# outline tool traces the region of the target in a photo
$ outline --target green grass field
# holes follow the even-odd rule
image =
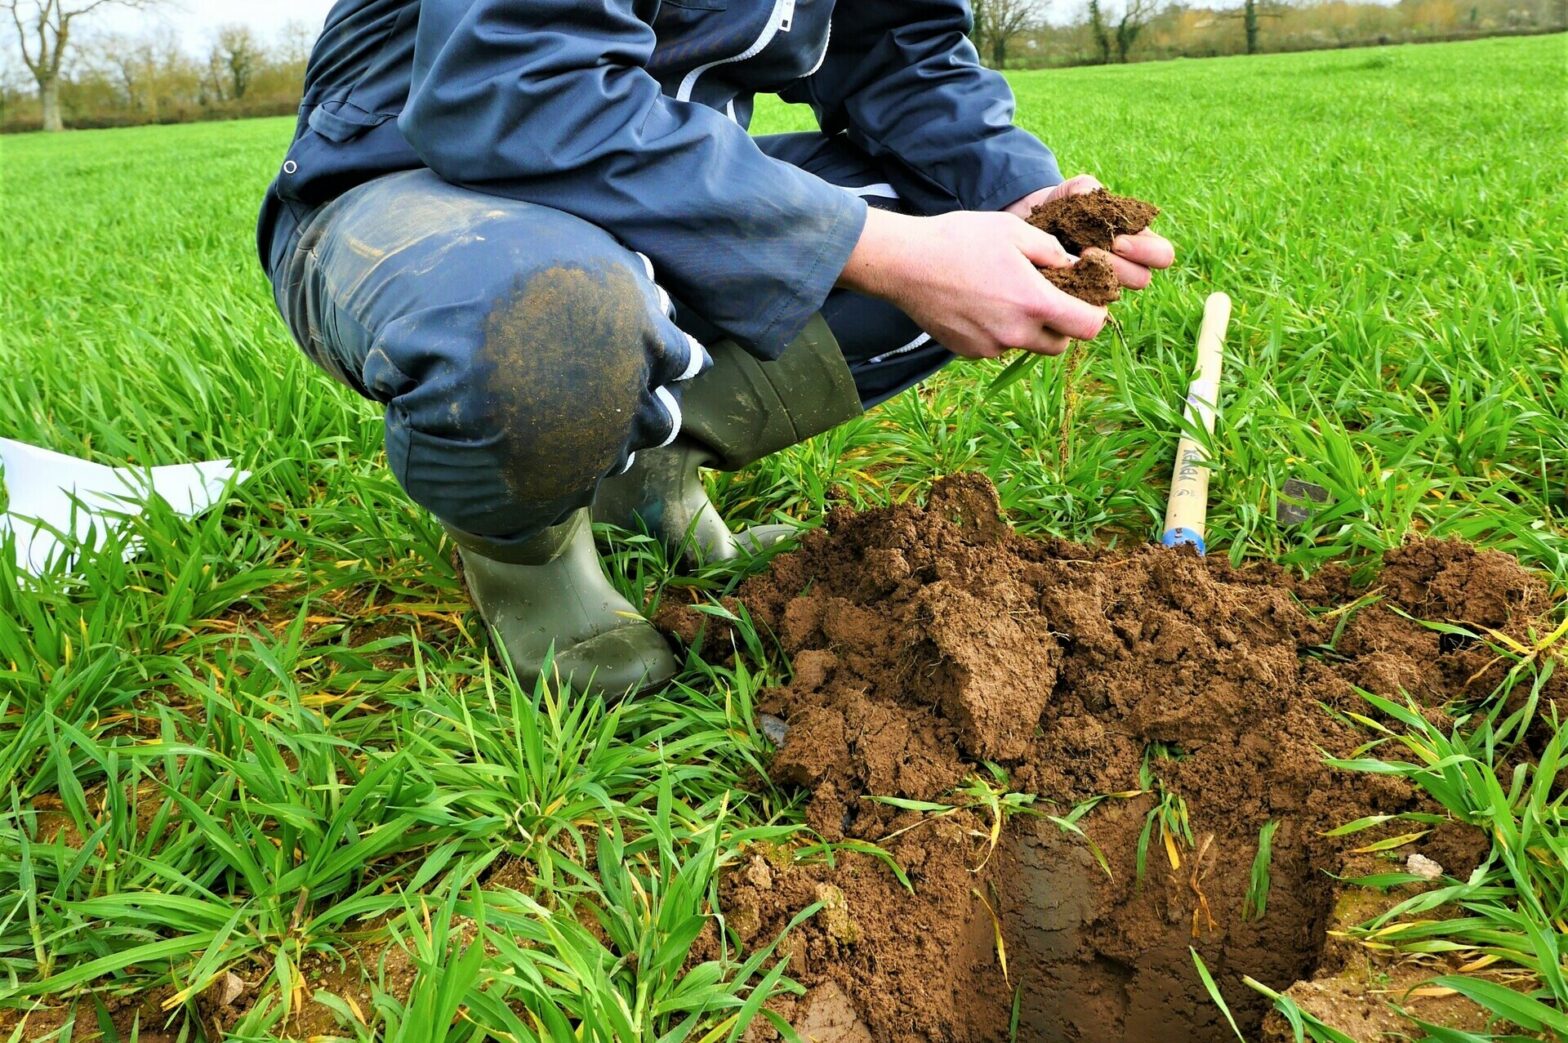
[[[750,706],[780,668],[759,636],[730,669],[694,661],[676,687],[608,710],[515,689],[488,659],[436,524],[406,502],[382,465],[380,416],[306,363],[275,316],[251,243],[255,207],[292,130],[287,120],[14,138],[0,142],[0,434],[111,464],[147,465],[229,456],[256,474],[219,510],[192,524],[153,510],[131,528],[146,548],[127,565],[110,545],[71,574],[23,584],[0,558],[0,1005],[35,1015],[10,1040],[112,1039],[138,1006],[143,1039],[207,1040],[198,1027],[229,1001],[244,1012],[228,1039],[432,1040],[737,1040],[783,974],[766,949],[686,968],[686,946],[708,920],[717,870],[750,844],[801,838],[791,794],[752,784],[767,758]],[[1236,298],[1211,512],[1211,546],[1306,569],[1331,560],[1367,561],[1413,532],[1459,536],[1511,552],[1568,586],[1568,209],[1564,37],[1030,73],[1015,76],[1022,121],[1055,147],[1064,164],[1165,207],[1159,228],[1180,246],[1178,270],[1118,310],[1126,336],[1094,342],[1067,429],[1060,367],[1049,362],[988,400],[997,365],[952,367],[928,389],[715,486],[731,516],[818,518],[828,502],[872,505],[918,497],[936,474],[975,469],[991,475],[1020,528],[1079,539],[1146,541],[1159,521],[1202,298],[1216,288]],[[721,588],[725,576],[675,577],[654,552],[623,544],[624,584],[650,605],[675,584]],[[1274,523],[1275,492],[1290,475],[1327,487],[1334,505],[1304,529]],[[805,127],[802,111],[763,106],[758,131]]]

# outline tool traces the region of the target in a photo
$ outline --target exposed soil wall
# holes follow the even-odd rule
[[[850,1026],[818,1040],[1007,1040],[1015,1007],[1020,1041],[1219,1040],[1233,1038],[1193,972],[1190,944],[1216,973],[1249,1039],[1258,1035],[1267,1004],[1238,981],[1246,973],[1282,990],[1318,971],[1347,849],[1380,834],[1330,840],[1321,833],[1362,815],[1416,807],[1404,784],[1325,767],[1323,753],[1347,754],[1367,737],[1327,711],[1365,711],[1354,685],[1389,695],[1405,689],[1441,718],[1445,702],[1490,691],[1502,676],[1487,649],[1446,639],[1395,612],[1519,631],[1549,604],[1544,584],[1508,557],[1452,542],[1417,542],[1392,553],[1370,588],[1335,568],[1303,581],[1268,565],[1245,568],[1152,547],[1110,551],[1016,536],[1000,518],[995,492],[982,478],[959,476],[938,482],[927,506],[833,515],[826,527],[741,590],[740,599],[776,634],[795,665],[794,681],[769,695],[763,709],[790,727],[772,767],[776,779],[808,791],[807,820],[825,839],[878,842],[908,875],[913,894],[875,857],[842,853],[830,867],[761,854],[726,880],[723,897],[729,926],[744,939],[769,939],[812,902],[826,908],[785,942],[794,976],[817,990],[785,1016]],[[993,851],[993,814],[983,806],[939,817],[875,802],[870,796],[958,803],[965,779],[998,777],[997,792],[1041,795],[1034,809],[1063,817],[1081,802],[1103,798],[1080,822],[1109,864],[1105,873],[1089,844],[1042,817],[1012,816]],[[1463,876],[1487,850],[1480,832],[1455,823],[1397,854],[1422,853]],[[1260,828],[1277,821],[1266,914],[1243,915]],[[1184,802],[1191,837],[1151,829],[1141,879],[1136,854],[1155,801]],[[1559,682],[1549,694],[1568,710],[1568,693]]]

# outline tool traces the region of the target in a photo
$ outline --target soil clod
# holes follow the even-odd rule
[[[1121,285],[1113,266],[1105,257],[1091,253],[1082,257],[1070,268],[1045,268],[1039,269],[1047,279],[1064,292],[1095,306],[1106,306],[1119,300],[1121,296]]]
[[[1054,236],[1069,253],[1080,255],[1091,249],[1110,251],[1116,236],[1137,234],[1147,228],[1160,213],[1160,208],[1136,198],[1117,196],[1102,188],[1089,193],[1049,201],[1034,208],[1028,220],[1033,225]]]
[[[1146,229],[1159,214],[1159,208],[1135,198],[1117,196],[1102,188],[1089,193],[1053,200],[1035,207],[1028,222],[1056,237],[1065,250],[1080,258],[1070,269],[1040,269],[1046,278],[1066,293],[1097,306],[1109,305],[1120,299],[1122,287],[1108,258],[1090,251],[1110,251],[1116,236],[1135,234]]]
[[[796,665],[791,684],[766,693],[759,708],[789,725],[771,770],[775,780],[807,790],[807,820],[826,840],[874,842],[897,863],[913,894],[879,858],[842,850],[832,864],[776,858],[730,874],[720,888],[724,914],[750,938],[775,938],[801,909],[823,907],[780,945],[797,981],[845,997],[872,1040],[980,1043],[1008,1038],[1015,995],[1019,995],[1019,1041],[1223,1040],[1234,1037],[1192,969],[1191,945],[1215,973],[1246,1036],[1257,1039],[1269,1004],[1239,982],[1244,973],[1281,990],[1329,971],[1325,943],[1351,847],[1376,836],[1324,837],[1350,819],[1423,807],[1403,782],[1329,768],[1323,754],[1349,755],[1366,735],[1324,710],[1367,712],[1354,687],[1411,695],[1438,714],[1444,701],[1484,695],[1497,680],[1484,646],[1439,653],[1437,634],[1408,618],[1469,619],[1519,634],[1550,604],[1544,585],[1510,558],[1455,542],[1417,541],[1394,553],[1370,588],[1335,566],[1305,580],[1266,564],[1243,568],[1151,547],[1112,550],[1018,537],[1000,518],[994,489],[976,475],[938,481],[927,505],[833,514],[825,527],[741,588],[740,599],[780,640]],[[1457,822],[1391,854],[1396,866],[1416,854],[1462,874],[1488,844],[1484,832]],[[1271,887],[1262,919],[1246,914],[1260,830],[1273,821]],[[1095,800],[1078,820],[1095,846],[1028,811],[1008,817],[996,846],[996,816],[1011,807],[1063,816]],[[912,801],[953,807],[936,815]],[[1564,699],[1556,678],[1546,699]]]

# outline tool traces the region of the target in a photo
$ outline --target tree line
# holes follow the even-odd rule
[[[163,26],[135,34],[109,34],[94,28],[94,16],[110,6],[153,13],[165,0],[0,0],[0,35],[9,14],[10,48],[0,59],[0,131],[102,127],[293,114],[316,28],[295,22],[270,39],[239,23],[215,30],[203,54],[190,53],[172,27]],[[1326,48],[1568,29],[1568,0],[1399,0],[1392,4],[1356,0],[1231,0],[1223,7],[1190,6],[1175,0],[974,0],[974,40],[983,58],[995,67],[1029,68]]]
[[[108,33],[94,27],[94,17],[109,6],[149,12],[165,5],[161,0],[0,0],[0,20],[8,16],[12,33],[10,53],[0,60],[0,131],[107,127],[290,114],[297,110],[306,65],[317,28],[301,22],[290,23],[270,39],[245,24],[224,25],[213,32],[204,53],[190,53],[175,28],[163,22],[140,33]]]
[[[994,67],[1029,68],[1308,50],[1568,30],[1568,0],[1398,0],[1394,4],[1355,0],[1222,0],[1218,6],[1188,4],[1173,0],[1084,0],[1067,19],[1059,0],[972,0],[976,19],[974,39],[984,59]]]

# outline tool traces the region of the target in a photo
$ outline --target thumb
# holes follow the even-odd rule
[[[1015,243],[1022,253],[1037,267],[1063,268],[1071,266],[1077,260],[1068,254],[1055,237],[1033,226],[1019,222],[1021,226],[1015,233]]]

